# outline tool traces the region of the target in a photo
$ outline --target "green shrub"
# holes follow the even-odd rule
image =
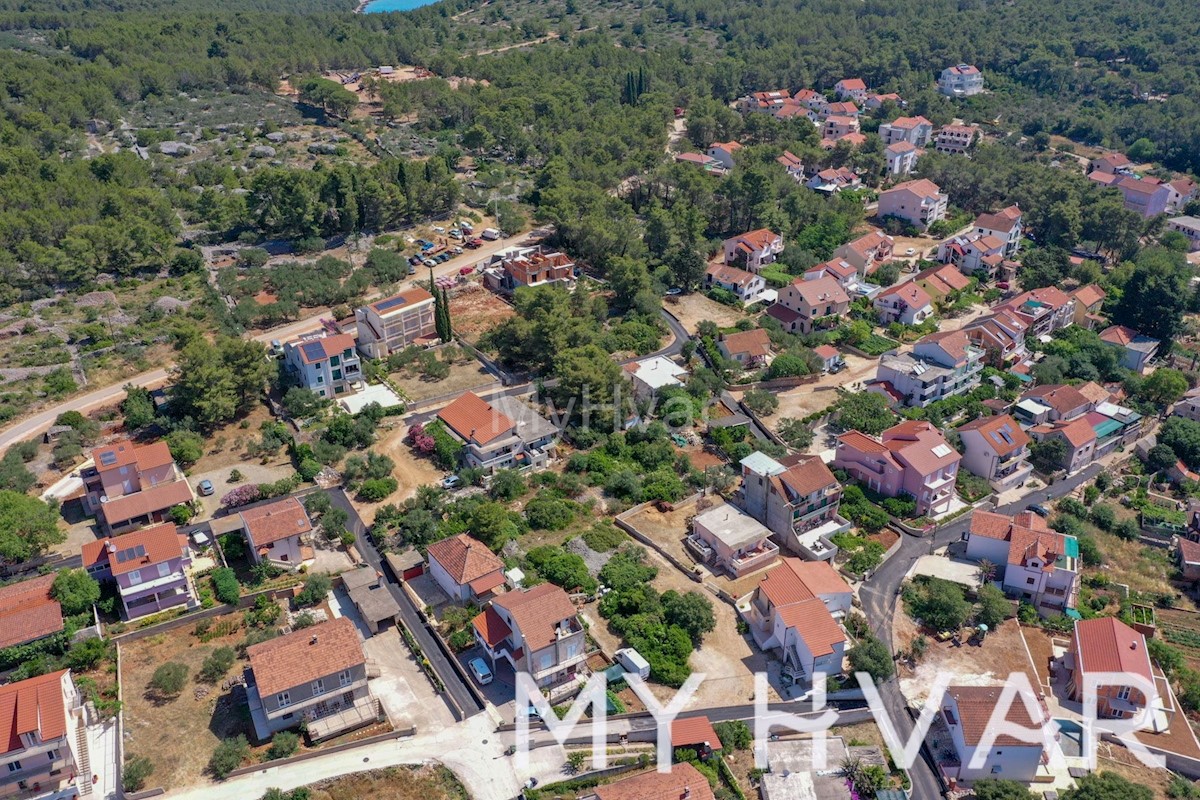
[[[295,600],[297,606],[302,607],[315,606],[324,601],[332,587],[331,579],[327,575],[320,573],[314,573],[307,578],[303,588],[300,593],[296,595]]]
[[[232,647],[220,647],[213,651],[203,662],[196,678],[205,683],[215,684],[221,681],[232,666],[236,659],[236,653]]]
[[[157,695],[164,698],[176,697],[181,693],[186,683],[188,671],[186,665],[176,662],[168,662],[157,667],[150,680],[149,687]]]
[[[146,780],[154,771],[154,765],[146,756],[133,756],[126,760],[122,773],[122,786],[126,792],[138,792],[144,788]]]
[[[273,736],[271,744],[266,753],[267,760],[272,760],[286,758],[294,754],[299,749],[299,737],[296,733],[289,731],[280,731]]]
[[[619,529],[609,521],[603,520],[582,534],[583,541],[593,550],[599,552],[607,552],[615,549],[627,540],[625,533]]]
[[[91,638],[79,642],[71,646],[65,657],[66,664],[69,668],[78,672],[88,670],[97,666],[109,653],[109,643],[99,638]]]
[[[397,479],[391,477],[373,478],[365,480],[359,490],[359,495],[365,502],[379,502],[385,499],[396,491],[398,487]]]
[[[240,586],[237,580],[235,572],[231,568],[223,567],[213,571],[210,576],[212,580],[217,599],[224,604],[236,605],[240,598]]]
[[[245,735],[240,735],[235,738],[227,738],[216,746],[208,764],[209,769],[217,779],[222,780],[249,758],[251,750]]]

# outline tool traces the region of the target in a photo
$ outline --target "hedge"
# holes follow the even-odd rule
[[[211,575],[217,599],[223,603],[233,605],[237,604],[240,598],[240,587],[233,569],[224,566],[213,571]]]

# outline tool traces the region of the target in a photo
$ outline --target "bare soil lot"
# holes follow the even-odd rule
[[[311,800],[357,800],[370,797],[379,800],[468,800],[469,796],[463,786],[449,769],[439,765],[427,765],[413,768],[399,767],[345,776],[333,780],[311,785]]]
[[[777,394],[780,404],[776,412],[766,419],[774,424],[785,418],[799,419],[826,408],[837,400],[835,389],[842,386],[851,387],[855,384],[869,380],[874,378],[879,362],[878,358],[866,358],[849,353],[843,353],[847,368],[836,374],[825,373],[817,382],[803,385]]]
[[[401,425],[389,433],[382,435],[375,447],[376,450],[392,458],[395,463],[392,475],[399,481],[399,490],[385,501],[396,504],[414,495],[418,486],[439,483],[445,474],[428,459],[417,457],[404,439],[407,432],[407,426]],[[374,516],[373,509],[369,517],[363,516],[368,525]]]
[[[665,298],[664,307],[673,314],[690,334],[696,334],[700,321],[711,321],[723,328],[732,326],[745,317],[744,311],[718,303],[698,293],[688,294]]]
[[[515,314],[515,310],[500,298],[478,283],[471,283],[454,293],[450,299],[450,311],[456,333],[471,343],[476,343],[481,334]]]
[[[234,647],[246,634],[240,624],[241,614],[220,617],[213,621],[214,629],[222,619],[240,622],[233,632],[202,644],[190,625],[121,646],[122,688],[127,734],[127,754],[147,756],[154,765],[153,783],[168,789],[190,785],[202,781],[205,768],[214,748],[223,738],[251,732],[249,713],[242,690],[220,692],[220,687],[195,682],[195,676],[205,658],[218,647]],[[156,667],[168,662],[182,663],[188,667],[188,680],[180,696],[172,700],[158,701],[147,693]],[[233,676],[244,667],[245,661],[238,661],[230,671]],[[203,687],[209,690],[206,696],[196,698],[196,688]]]
[[[476,359],[470,357],[457,360],[451,365],[449,374],[446,378],[435,380],[428,379],[420,374],[419,370],[413,369],[390,374],[392,378],[410,400],[416,403],[432,398],[453,393],[459,393],[496,383],[495,377],[484,368]]]

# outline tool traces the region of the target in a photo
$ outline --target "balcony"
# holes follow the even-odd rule
[[[764,540],[756,545],[753,549],[736,553],[730,561],[729,567],[735,574],[740,575],[767,565],[777,558],[779,553],[779,547],[769,540]]]
[[[953,485],[956,479],[956,472],[947,477],[943,476],[941,472],[933,476],[927,477],[923,483],[923,486],[935,494],[941,489],[949,485]]]

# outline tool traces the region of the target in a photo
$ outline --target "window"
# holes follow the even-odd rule
[[[352,691],[348,691],[343,694],[342,698],[344,703],[348,705],[353,705],[354,701],[354,696]]]
[[[140,570],[134,570],[129,573],[129,580],[131,585],[136,585],[142,582],[141,574]]]
[[[1031,585],[1035,583],[1035,579],[1031,577],[1027,579],[1027,585]]]
[[[289,706],[291,704],[290,697],[290,693],[285,691],[277,694],[277,707],[282,708]]]
[[[1131,686],[1121,686],[1118,691],[1117,698],[1121,700],[1128,700],[1131,695]]]
[[[991,774],[996,774],[1000,773],[1001,769],[1000,765],[994,765],[991,769]],[[999,753],[996,754],[999,755]]]
[[[12,773],[20,771],[22,768],[21,762],[19,760],[8,763],[8,772]]]
[[[316,383],[319,384],[323,384],[324,382],[324,376],[319,374],[316,377]]]
[[[323,694],[325,691],[324,680],[320,678],[312,682],[312,694],[315,696]]]
[[[342,380],[342,372],[339,368],[332,371],[332,376],[333,380]]]
[[[343,688],[349,686],[352,682],[352,678],[350,670],[344,670],[339,673],[339,686]]]
[[[335,367],[340,366],[341,360],[339,356],[332,356],[330,359],[330,366]]]
[[[47,753],[48,759],[51,762],[58,760],[60,756],[60,751],[57,749],[52,749]]]
[[[165,577],[169,575],[170,571],[169,564],[164,562],[157,565],[158,577]]]

